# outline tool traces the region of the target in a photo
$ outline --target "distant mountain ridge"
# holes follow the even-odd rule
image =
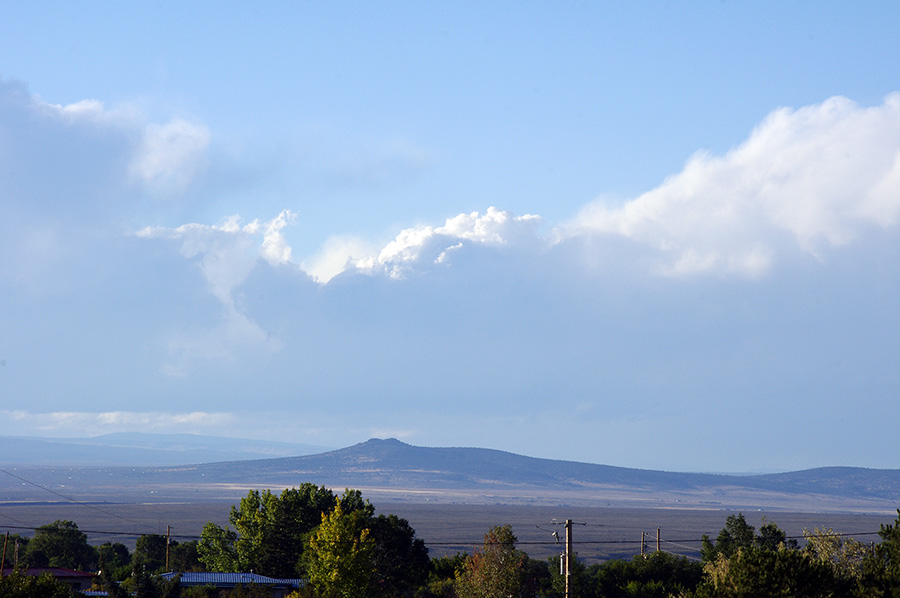
[[[521,486],[542,486],[550,484],[578,487],[597,479],[614,484],[647,484],[670,487],[688,487],[700,480],[710,483],[732,477],[715,474],[685,474],[529,457],[494,449],[454,447],[440,448],[414,446],[392,439],[374,439],[349,447],[319,454],[258,461],[252,463],[208,464],[198,467],[207,475],[228,471],[230,479],[240,479],[245,473],[255,476],[279,476],[287,473],[332,476],[337,474],[359,482],[374,483],[403,483],[417,486],[438,487]],[[685,481],[686,475],[692,482]]]
[[[13,436],[0,436],[0,463],[8,465],[35,466],[150,466],[179,465],[221,461],[250,460],[317,453],[329,449],[325,447],[296,443],[278,442],[185,434],[116,433],[82,438],[56,438]]]
[[[346,448],[318,454],[253,461],[204,464],[178,475],[201,473],[205,480],[236,483],[265,482],[274,483],[292,479],[311,479],[339,485],[371,487],[504,490],[547,489],[576,492],[609,489],[620,489],[645,493],[663,492],[692,494],[711,493],[710,503],[725,489],[781,494],[827,496],[848,499],[900,501],[900,470],[885,470],[845,467],[829,467],[786,473],[751,475],[737,475],[669,472],[528,457],[494,449],[470,448],[436,448],[413,446],[395,439],[372,439]]]
[[[231,498],[244,494],[248,488],[276,490],[309,482],[339,489],[350,487],[361,489],[367,494],[393,500],[530,504],[578,504],[677,508],[768,509],[843,512],[893,512],[900,503],[900,470],[830,467],[776,474],[738,475],[668,472],[528,457],[493,449],[469,448],[437,448],[414,446],[395,439],[373,439],[346,448],[299,456],[152,467],[67,467],[64,489],[87,500],[100,496],[123,500],[152,493],[155,500],[200,500],[204,497]],[[59,469],[33,468],[18,471],[15,475],[50,488],[60,481]],[[0,476],[0,500],[20,500],[27,490]]]

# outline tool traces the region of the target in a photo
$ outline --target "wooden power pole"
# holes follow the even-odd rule
[[[565,549],[565,598],[571,598],[571,577],[572,539],[572,526],[573,522],[570,518],[565,521],[566,540]]]
[[[564,524],[565,526],[565,552],[561,561],[561,571],[565,577],[565,598],[572,598],[573,592],[572,577],[574,561],[573,561],[575,554],[573,550],[572,527],[574,523],[571,519],[566,519]],[[553,525],[560,525],[559,522],[554,521]],[[586,523],[578,522],[579,525],[586,525]]]

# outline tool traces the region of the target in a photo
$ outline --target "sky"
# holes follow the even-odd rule
[[[837,465],[900,468],[900,165],[900,5],[895,2],[612,2],[13,2],[0,4],[0,434],[61,437],[119,432],[194,433],[343,447],[374,437],[393,437],[419,446],[478,446],[539,457],[676,471],[778,471]]]

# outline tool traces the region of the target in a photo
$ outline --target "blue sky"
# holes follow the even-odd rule
[[[900,468],[894,423],[900,415],[900,41],[900,8],[895,3],[790,2],[422,3],[5,3],[0,13],[0,434],[75,436],[119,431],[188,432],[343,446],[380,435],[428,446],[483,446],[536,456],[649,468],[713,471],[779,470],[834,465]]]

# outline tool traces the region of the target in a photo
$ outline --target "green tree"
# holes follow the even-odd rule
[[[865,557],[862,564],[862,573],[859,584],[858,595],[873,598],[895,598],[900,597],[900,509],[897,510],[898,516],[893,524],[882,525],[879,534],[882,541],[877,545]]]
[[[792,538],[787,538],[785,532],[772,522],[765,523],[765,518],[764,523],[759,529],[759,533],[754,539],[754,545],[763,550],[776,550],[782,546],[793,549],[797,547],[797,541]]]
[[[322,513],[330,512],[339,499],[327,488],[304,482],[300,487],[285,489],[279,496],[268,490],[263,491],[253,490],[231,509],[229,520],[234,529],[222,528],[210,522],[204,526],[198,550],[200,560],[212,571],[253,571],[272,577],[292,577],[300,573],[296,568],[299,557],[303,551],[307,534],[320,524]],[[349,491],[340,499],[346,512],[365,507],[371,512],[371,506],[367,507],[358,491]]]
[[[17,547],[20,555],[24,555],[26,550],[27,544],[30,538],[17,534],[10,534],[7,539],[5,535],[1,541],[6,545],[5,559],[3,560],[4,566],[10,567],[14,566]]]
[[[133,557],[134,562],[141,566],[149,573],[157,573],[161,572],[165,569],[166,559],[167,537],[159,534],[147,534],[139,536],[137,540]]]
[[[755,528],[747,523],[742,513],[727,516],[725,527],[719,533],[714,544],[710,541],[708,535],[704,534],[702,538],[701,556],[705,563],[713,561],[721,554],[727,558],[733,555],[741,548],[750,548],[753,544]]]
[[[77,524],[70,521],[59,520],[36,529],[35,536],[28,542],[25,561],[28,566],[39,567],[43,566],[60,567],[83,571],[96,569],[98,561],[98,554],[95,548],[87,544],[87,536],[78,530]]]
[[[131,555],[127,547],[121,543],[113,543],[107,542],[97,547],[98,555],[99,567],[101,571],[107,574],[110,579],[117,581],[124,580],[129,574],[131,570]]]
[[[637,555],[631,560],[615,560],[590,567],[586,573],[588,590],[585,595],[594,595],[606,598],[659,598],[682,595],[694,590],[700,583],[703,577],[703,566],[684,557],[663,552],[655,552],[648,555]]]
[[[415,538],[415,531],[409,524],[407,520],[392,514],[388,515],[381,514],[376,517],[368,517],[364,524],[370,531],[369,535],[374,542],[374,554],[375,576],[373,582],[376,592],[383,595],[401,595],[424,583],[428,575],[430,564],[428,557],[428,551],[423,541]]]
[[[177,577],[170,580],[166,580],[145,570],[143,566],[134,561],[132,568],[132,575],[121,584],[123,588],[134,598],[179,598],[180,594],[179,585],[179,581]]]
[[[105,568],[101,569],[97,583],[102,590],[106,591],[109,598],[129,598],[129,592],[119,583],[129,578],[132,568],[129,564],[128,570],[121,579],[114,578],[109,568]]]
[[[696,591],[695,598],[837,598],[850,596],[851,586],[835,576],[833,570],[828,564],[815,560],[807,552],[791,549],[783,545],[776,550],[765,550],[754,546],[740,548],[728,558],[722,554],[704,566],[705,578]]]
[[[459,551],[456,555],[431,558],[429,564],[428,573],[425,583],[415,590],[414,598],[451,598],[455,597],[454,583],[457,576],[464,568],[468,555]]]
[[[455,585],[457,593],[461,598],[496,598],[500,597],[523,598],[534,596],[534,585],[527,575],[526,566],[527,556],[515,548],[516,538],[512,531],[509,524],[491,528],[485,536],[483,546],[467,559],[463,570],[458,573]]]
[[[564,555],[560,555],[550,557],[547,562],[547,571],[549,578],[549,590],[555,595],[564,595],[566,583],[565,576]],[[584,563],[574,557],[570,559],[570,592],[572,596],[581,597],[590,595],[587,589],[587,584],[588,578],[586,574],[587,568]]]
[[[829,564],[837,576],[846,579],[858,580],[862,577],[864,561],[869,552],[866,546],[852,538],[845,538],[831,529],[821,530],[815,527],[814,531],[804,530],[803,534],[806,541],[805,551],[815,560]]]
[[[49,574],[38,576],[29,576],[17,572],[0,577],[0,595],[4,598],[75,598],[78,594],[67,584],[58,580]]]
[[[171,570],[179,572],[200,571],[205,570],[199,559],[198,550],[198,540],[193,540],[186,542],[178,542],[172,541],[170,545],[170,552],[169,561]]]
[[[764,550],[775,550],[783,545],[788,548],[796,548],[797,544],[795,540],[787,538],[785,533],[773,523],[764,523],[757,536],[755,528],[747,523],[744,514],[728,515],[725,526],[719,533],[714,544],[705,533],[702,538],[701,555],[704,562],[714,562],[720,555],[729,558],[741,549],[754,547]]]
[[[367,518],[364,511],[356,511],[344,513],[341,504],[337,504],[331,512],[323,515],[320,524],[309,538],[308,545],[303,557],[308,583],[322,596],[330,598],[363,598],[372,595],[372,585],[375,568],[375,542],[370,536],[370,530],[364,527]]]
[[[197,548],[199,559],[208,570],[216,572],[238,572],[242,570],[235,545],[237,534],[228,528],[223,528],[210,521],[206,523],[202,529],[200,539]]]
[[[429,579],[455,579],[457,573],[461,571],[465,566],[468,555],[463,552],[458,552],[451,556],[437,557],[430,559],[428,575]]]
[[[204,526],[198,548],[198,558],[210,571],[254,571],[263,575],[279,578],[295,577],[304,573],[298,568],[308,535],[321,523],[322,514],[330,512],[339,502],[345,514],[359,511],[366,518],[374,517],[374,508],[364,499],[358,490],[346,490],[340,498],[323,486],[305,483],[298,487],[286,489],[279,496],[268,490],[263,491],[253,490],[231,509],[229,520],[234,529],[223,528],[211,522]]]
[[[198,556],[198,541],[193,541],[182,543],[169,539],[167,547],[167,536],[156,534],[141,535],[137,540],[133,557],[136,562],[144,567],[148,572],[159,573],[165,571],[168,557],[169,571],[195,571],[203,568]]]

